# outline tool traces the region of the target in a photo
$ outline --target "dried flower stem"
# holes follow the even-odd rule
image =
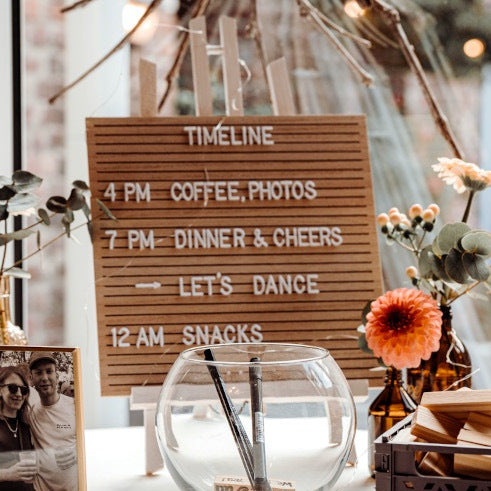
[[[178,49],[176,57],[172,66],[168,72],[165,78],[167,84],[165,91],[160,100],[158,106],[158,112],[162,109],[169,95],[175,81],[178,75],[189,45],[189,32],[183,32],[181,42]],[[199,0],[196,9],[192,16],[193,18],[204,14],[211,0]]]
[[[62,13],[65,13],[72,10],[76,9],[76,8],[84,6],[91,2],[93,0],[79,0],[67,6],[60,9],[61,14]]]
[[[364,84],[368,86],[372,85],[374,80],[372,76],[359,64],[351,54],[333,33],[331,29],[325,24],[319,15],[319,11],[315,8],[306,0],[296,0],[299,7],[300,15],[303,17],[308,17],[313,23],[316,28],[325,35],[337,51],[350,67],[361,79]]]
[[[454,134],[449,125],[448,120],[437,101],[429,84],[424,71],[412,45],[409,41],[405,31],[401,24],[400,15],[397,9],[388,4],[383,0],[371,0],[371,5],[383,18],[392,30],[399,43],[399,44],[409,66],[415,75],[422,89],[434,120],[442,135],[452,149],[456,157],[463,159],[464,154],[458,143]]]
[[[473,283],[463,291],[456,296],[451,299],[450,300],[446,305],[450,305],[456,300],[462,296],[466,294],[471,290],[481,283],[482,282],[477,280]]]
[[[62,89],[49,99],[49,103],[52,104],[60,97],[69,90],[75,86],[106,61],[119,50],[125,46],[129,41],[131,37],[140,27],[146,19],[160,4],[163,0],[152,0],[143,14],[137,23],[112,49],[91,67],[71,83],[63,87]]]
[[[468,219],[472,203],[475,193],[475,191],[474,190],[470,190],[470,192],[466,207],[464,213],[462,220],[462,222],[466,223]]]
[[[373,41],[381,46],[386,48],[390,46],[391,48],[399,49],[399,45],[379,30],[373,25],[371,21],[362,16],[357,19],[358,21],[357,27],[364,33],[369,37],[371,37]]]

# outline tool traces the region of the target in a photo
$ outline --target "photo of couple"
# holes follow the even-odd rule
[[[75,400],[73,396],[73,369],[72,352],[31,351],[2,351],[0,353],[0,490],[47,491],[73,491],[78,489],[78,474],[76,440]]]

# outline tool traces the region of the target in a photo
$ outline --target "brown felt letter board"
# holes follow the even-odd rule
[[[313,344],[327,347],[348,378],[379,380],[379,372],[368,371],[377,361],[357,348],[356,331],[364,304],[381,294],[381,280],[365,122],[363,116],[249,116],[241,117],[93,118],[86,120],[92,205],[96,216],[96,197],[109,207],[119,221],[100,218],[94,221],[94,253],[102,395],[128,395],[132,386],[161,384],[179,352],[198,344],[229,342],[283,342]]]

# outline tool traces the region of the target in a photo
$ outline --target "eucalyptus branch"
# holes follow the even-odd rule
[[[307,0],[296,0],[299,7],[300,15],[303,17],[308,17],[313,23],[316,28],[325,35],[350,68],[359,76],[364,84],[368,86],[372,85],[374,81],[373,77],[359,64],[351,54],[333,33],[331,29],[325,24],[319,15],[318,10],[313,7]]]
[[[395,49],[399,49],[399,45],[383,33],[373,25],[371,21],[362,16],[357,19],[359,23],[357,27],[369,37],[371,37],[374,42],[383,47],[391,47]]]
[[[69,90],[75,86],[106,61],[113,55],[127,44],[134,33],[139,29],[146,19],[160,4],[163,0],[152,0],[143,14],[136,24],[111,50],[92,66],[72,82],[62,88],[62,89],[49,99],[49,103],[52,104],[60,97]]]
[[[463,291],[456,296],[450,299],[450,301],[445,305],[450,305],[456,300],[462,296],[466,294],[482,282],[477,280],[473,283]]]
[[[466,223],[468,219],[472,203],[475,193],[474,189],[473,191],[472,189],[469,194],[469,197],[467,203],[462,220],[463,223]]]
[[[0,275],[8,271],[22,263],[48,247],[49,246],[61,238],[67,235],[67,230],[64,231],[35,250],[19,260],[15,262],[10,266],[3,271],[3,264],[0,271]],[[86,221],[70,229],[70,233],[71,232],[75,231],[83,227],[85,228],[90,221]],[[107,216],[105,214],[101,214],[94,218],[97,219],[103,216]]]
[[[159,111],[163,108],[175,81],[178,75],[189,45],[189,32],[185,31],[182,35],[182,39],[172,66],[165,77],[166,84],[167,83],[165,91],[160,100],[158,106]],[[211,0],[199,0],[196,9],[192,16],[192,18],[200,16],[204,14]]]
[[[414,46],[409,41],[407,35],[401,23],[400,15],[397,9],[388,4],[383,0],[370,0],[373,9],[380,14],[392,30],[397,40],[409,66],[415,75],[419,84],[422,89],[434,120],[443,137],[448,143],[452,149],[457,158],[464,159],[464,154],[450,126],[447,118],[443,112],[430,86],[420,62],[415,52]]]

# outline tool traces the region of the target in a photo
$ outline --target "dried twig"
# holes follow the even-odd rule
[[[175,81],[178,75],[189,45],[189,32],[183,32],[181,42],[178,49],[176,57],[172,66],[168,72],[165,78],[167,84],[165,91],[160,100],[158,106],[159,111],[162,109],[167,99]],[[196,9],[192,16],[193,18],[204,14],[211,0],[199,0]]]
[[[85,78],[119,50],[127,44],[132,36],[139,28],[150,14],[158,7],[162,0],[152,0],[145,11],[142,16],[133,28],[121,39],[119,43],[97,62],[91,67],[71,83],[64,87],[57,93],[49,99],[49,103],[53,104],[59,97],[72,88]]]
[[[369,20],[362,16],[356,19],[359,23],[357,27],[369,36],[371,37],[373,41],[383,47],[391,47],[395,49],[399,49],[399,45],[383,33]]]
[[[246,29],[248,35],[255,41],[256,47],[259,57],[263,71],[264,79],[267,80],[267,70],[266,72],[267,62],[266,55],[263,48],[262,39],[262,35],[259,24],[258,17],[257,0],[251,0],[251,3],[249,13],[249,22]]]
[[[304,4],[307,8],[311,8],[315,10],[317,14],[320,18],[326,25],[328,27],[334,31],[360,44],[364,45],[369,48],[371,48],[372,44],[369,40],[350,32],[330,19],[322,12],[318,9],[313,6],[308,0],[302,0]]]
[[[448,122],[448,120],[437,101],[430,86],[420,62],[415,52],[414,48],[409,41],[405,31],[401,24],[400,15],[397,9],[388,4],[383,0],[371,0],[371,5],[382,17],[393,31],[409,66],[415,75],[423,91],[431,112],[436,124],[445,140],[448,142],[456,157],[463,159],[464,155]]]
[[[323,21],[319,16],[319,12],[316,8],[312,6],[308,0],[297,0],[297,4],[299,5],[300,15],[304,17],[308,16],[312,20],[314,24],[322,33],[326,35],[340,55],[342,56],[355,73],[361,77],[363,83],[368,86],[373,84],[373,78],[354,58],[351,54],[337,38],[332,31]]]
[[[71,10],[73,10],[79,7],[85,6],[86,5],[92,1],[93,0],[79,0],[67,6],[60,9],[61,14],[62,13],[65,13]]]

